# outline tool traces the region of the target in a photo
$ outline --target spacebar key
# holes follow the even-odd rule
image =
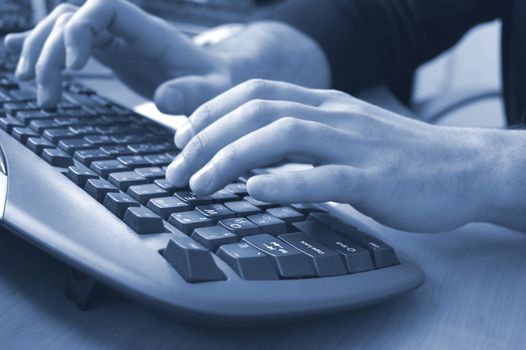
[[[163,250],[162,254],[167,261],[172,265],[187,282],[198,282],[224,280],[225,276],[216,264],[214,260],[211,252],[196,242],[191,238],[183,234],[174,234],[168,243],[167,247]]]

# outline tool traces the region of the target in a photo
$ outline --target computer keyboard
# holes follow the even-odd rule
[[[205,321],[238,322],[266,322],[311,316],[356,308],[383,301],[414,289],[423,283],[424,274],[416,264],[399,256],[391,246],[332,214],[329,206],[300,203],[285,206],[260,201],[248,195],[245,183],[252,174],[245,174],[234,183],[209,196],[197,195],[185,187],[175,187],[165,179],[166,167],[180,151],[173,145],[173,131],[106,99],[93,90],[72,81],[64,83],[63,99],[54,109],[44,110],[37,106],[33,84],[20,84],[8,73],[0,73],[0,218],[3,226],[70,265],[67,294],[82,308],[87,308],[95,281],[102,282],[136,299],[165,311]]]

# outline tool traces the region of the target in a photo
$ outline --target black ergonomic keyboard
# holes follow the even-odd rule
[[[211,196],[196,195],[187,188],[176,188],[164,178],[166,167],[178,153],[172,142],[173,132],[102,97],[93,91],[75,83],[66,83],[62,102],[55,109],[47,110],[39,109],[32,86],[21,86],[7,74],[0,77],[0,147],[0,192],[5,198],[0,211],[3,225],[72,266],[68,284],[68,294],[82,307],[86,307],[93,278],[114,287],[140,300],[154,304],[166,310],[205,319],[262,321],[327,313],[375,303],[414,289],[423,282],[423,273],[414,263],[398,257],[393,248],[379,239],[348,224],[315,205],[297,203],[287,206],[258,201],[248,195],[245,184],[248,174]]]

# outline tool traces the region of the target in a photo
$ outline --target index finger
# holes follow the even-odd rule
[[[65,41],[68,58],[68,66],[72,68],[80,68],[86,63],[90,56],[95,38],[106,31],[134,45],[153,57],[161,57],[171,43],[166,40],[168,36],[174,41],[174,34],[181,40],[188,42],[187,50],[195,50],[194,45],[190,45],[190,41],[180,34],[167,23],[145,12],[138,7],[126,1],[120,0],[109,1],[105,0],[90,0],[77,11],[70,21],[65,33]],[[191,58],[191,55],[180,55],[178,59],[184,61],[186,56]]]

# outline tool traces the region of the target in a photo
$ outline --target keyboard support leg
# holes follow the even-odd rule
[[[66,286],[66,294],[67,298],[74,302],[80,310],[84,311],[88,310],[90,301],[91,301],[96,284],[95,280],[89,276],[71,267],[68,267]]]

